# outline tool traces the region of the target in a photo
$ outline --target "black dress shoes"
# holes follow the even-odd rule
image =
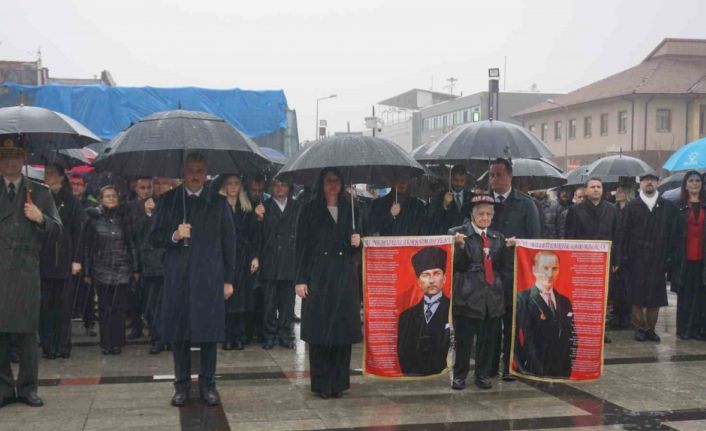
[[[233,343],[233,349],[236,350],[244,350],[244,345],[241,341],[237,341]]]
[[[229,351],[233,349],[233,343],[229,342],[225,342],[222,347],[223,350],[225,351]]]
[[[485,390],[491,389],[492,385],[491,381],[488,377],[482,376],[476,376],[474,380],[475,385],[479,388]]]
[[[121,348],[117,347],[115,347],[111,349],[111,353],[114,355],[118,355],[121,354]]]
[[[294,349],[295,345],[295,342],[292,340],[280,340],[279,343],[280,346],[287,349]]]
[[[645,336],[647,340],[655,342],[660,342],[661,340],[661,338],[657,335],[653,329],[649,329],[649,330],[645,332]]]
[[[176,391],[171,401],[171,405],[177,407],[181,407],[185,405],[187,400],[188,400],[188,391]]]
[[[340,391],[338,392],[333,392],[331,395],[332,398],[338,399],[342,398],[343,394],[344,393]]]
[[[160,343],[152,343],[149,350],[149,354],[159,354],[162,350],[162,344]]]
[[[31,407],[42,407],[44,404],[41,398],[35,393],[31,393],[24,397],[19,397],[18,396],[17,401],[25,404]]]
[[[267,341],[265,341],[263,345],[263,349],[268,350],[272,350],[270,349],[274,348],[275,344],[273,341],[269,340]]]
[[[331,396],[327,393],[323,393],[324,392],[320,393],[315,394],[320,397],[322,399],[329,399],[330,397]]]
[[[517,379],[517,378],[506,371],[507,372],[503,372],[502,376],[502,380],[508,382],[516,381]]]
[[[61,352],[57,354],[58,359],[59,358],[66,359],[70,358],[71,355],[70,352]]]
[[[644,342],[647,339],[645,331],[641,330],[642,329],[637,329],[634,336],[636,341],[640,342]]]
[[[216,406],[220,404],[220,398],[218,392],[214,389],[211,389],[207,390],[201,394],[201,399],[209,406]]]
[[[466,384],[465,380],[459,379],[453,379],[451,387],[455,390],[463,390],[466,388]]]

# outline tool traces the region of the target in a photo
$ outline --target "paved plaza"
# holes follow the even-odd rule
[[[196,385],[192,386],[192,399],[184,409],[169,406],[173,390],[171,382],[172,364],[170,353],[149,356],[146,342],[129,344],[120,356],[102,356],[94,338],[78,337],[70,360],[40,360],[40,394],[47,405],[40,410],[17,404],[0,409],[0,430],[67,430],[290,430],[309,429],[408,430],[475,430],[576,429],[585,431],[627,429],[634,430],[706,430],[706,341],[679,341],[674,334],[675,297],[670,294],[670,307],[663,309],[658,328],[662,343],[632,341],[632,331],[611,331],[613,342],[607,346],[603,378],[599,382],[579,384],[541,384],[525,381],[505,383],[493,378],[493,390],[481,391],[472,385],[464,391],[452,391],[448,376],[430,380],[402,382],[373,379],[361,376],[362,344],[354,347],[352,387],[342,399],[321,400],[309,392],[308,363],[305,344],[299,340],[295,350],[275,349],[267,351],[256,345],[247,346],[245,351],[218,351],[218,386],[223,402],[222,406],[210,408],[197,400]],[[80,323],[76,322],[75,332],[80,333]]]

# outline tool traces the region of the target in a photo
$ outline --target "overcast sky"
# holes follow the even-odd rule
[[[545,92],[567,92],[637,64],[665,37],[706,38],[706,0],[597,0],[579,1],[557,0],[434,1],[328,0],[261,0],[257,1],[209,0],[123,0],[119,1],[5,0],[0,25],[0,59],[33,61],[40,46],[43,60],[53,77],[92,77],[106,68],[120,86],[196,86],[216,88],[284,89],[290,106],[298,112],[300,141],[314,137],[316,98],[334,93],[339,97],[320,103],[320,118],[328,120],[330,131],[344,131],[349,120],[352,130],[363,130],[363,120],[376,102],[416,87],[445,91],[446,78],[457,77],[455,94],[487,90],[487,67],[501,66],[507,56],[507,90],[529,90],[532,83]]]

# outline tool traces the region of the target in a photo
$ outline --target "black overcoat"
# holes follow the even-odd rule
[[[429,216],[428,229],[430,234],[446,234],[449,229],[463,225],[470,214],[472,193],[467,190],[463,190],[463,199],[461,208],[459,209],[455,201],[452,201],[446,209],[443,206],[443,199],[448,190],[444,190],[437,195],[432,201],[429,206]]]
[[[570,207],[567,213],[565,239],[584,240],[607,240],[614,241],[618,226],[618,218],[619,214],[616,206],[602,199],[598,205],[594,205],[590,200],[586,199],[581,203]]]
[[[68,184],[64,184],[57,194],[51,193],[64,228],[59,236],[51,240],[44,241],[42,248],[40,260],[40,274],[42,279],[68,279],[71,275],[71,263],[80,262],[81,254],[81,243],[82,232],[86,217],[79,200],[74,197]]]
[[[234,284],[235,291],[232,297],[226,301],[226,312],[235,313],[251,311],[254,309],[254,288],[255,276],[250,272],[251,265],[251,261],[258,256],[258,248],[260,233],[260,226],[256,221],[256,217],[252,211],[244,211],[239,203],[234,210],[229,204],[229,210],[234,228],[236,241],[235,263]]]
[[[36,333],[39,328],[40,294],[40,250],[44,241],[51,241],[61,234],[62,224],[48,187],[23,178],[14,200],[10,202],[4,180],[0,175],[0,333]],[[26,218],[23,211],[25,189],[29,185],[31,189],[31,199],[44,215],[44,225],[39,225]]]
[[[676,209],[673,203],[659,196],[652,212],[639,196],[627,203],[623,210],[620,221],[619,234],[620,247],[618,251],[618,261],[621,268],[625,273],[629,300],[634,305],[651,308],[667,306],[666,275],[675,254],[675,245]]]
[[[377,199],[372,202],[369,218],[368,229],[368,234],[378,234],[381,236],[413,236],[426,234],[428,231],[427,209],[425,204],[420,200],[412,196],[397,197],[401,207],[401,211],[394,219],[390,213],[390,209],[395,202],[395,192],[393,190],[385,196]]]
[[[264,219],[259,223],[262,227],[262,238],[260,258],[260,279],[267,281],[293,281],[295,277],[295,264],[296,232],[298,220],[302,206],[301,202],[288,197],[284,212],[279,207],[273,198],[264,203],[266,211]]]
[[[164,194],[158,207],[150,236],[153,246],[166,249],[164,265],[165,274],[160,321],[164,343],[190,341],[195,343],[204,342],[221,342],[225,337],[225,314],[224,283],[233,283],[236,245],[235,234],[228,204],[223,196],[203,190],[199,197],[188,197],[186,206],[187,220],[192,226],[192,237],[187,248],[182,241],[175,243],[171,237],[182,222],[184,191],[181,186]]]
[[[94,282],[98,282],[104,285],[123,285],[128,284],[133,273],[140,272],[137,251],[133,243],[129,221],[124,206],[109,210],[102,206],[86,209],[87,219],[83,233],[82,250],[82,264],[84,268],[84,273],[92,278]]]
[[[295,284],[308,284],[308,297],[302,301],[301,339],[311,344],[332,346],[337,345],[347,345],[360,342],[362,338],[360,315],[360,304],[359,281],[360,248],[350,247],[350,238],[353,233],[350,203],[340,199],[338,206],[338,222],[334,221],[323,200],[317,197],[302,208],[297,227],[296,240],[296,275]]]
[[[483,244],[481,236],[476,233],[471,223],[468,222],[462,226],[450,229],[448,233],[452,235],[459,233],[466,235],[463,249],[456,248],[454,255],[453,300],[453,313],[475,319],[493,318],[502,316],[505,312],[505,303],[510,304],[511,298],[505,296],[501,271],[510,256],[510,249],[505,246],[505,239],[502,234],[488,229],[486,234],[490,244],[490,253],[493,265],[494,282],[492,286],[487,283],[485,277]]]
[[[516,306],[516,320],[515,357],[520,371],[536,376],[560,378],[567,378],[571,375],[572,364],[576,357],[578,341],[575,328],[572,305],[569,299],[555,290],[556,309],[554,313],[541,296],[537,287],[534,286],[518,294]]]

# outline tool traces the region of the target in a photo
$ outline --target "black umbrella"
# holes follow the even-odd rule
[[[389,140],[376,137],[357,135],[332,136],[314,144],[291,159],[278,173],[277,177],[299,184],[314,184],[322,168],[331,167],[337,168],[341,173],[345,182],[349,184],[357,183],[380,184],[422,175],[424,171],[423,167],[401,148]]]
[[[592,177],[600,178],[605,183],[618,183],[621,177],[634,177],[639,176],[648,172],[656,174],[653,168],[643,161],[639,159],[621,154],[621,155],[606,156],[591,163],[587,166],[584,174],[584,181]]]
[[[91,165],[95,160],[97,156],[97,152],[87,147],[82,148],[76,148],[59,150],[39,151],[28,155],[27,159],[29,164],[42,164],[59,163],[65,168],[69,169],[75,167],[85,165]]]
[[[268,160],[255,143],[241,132],[220,118],[208,113],[196,111],[175,110],[151,114],[119,134],[105,146],[94,164],[98,168],[128,177],[157,176],[176,178],[182,175],[184,161],[189,152],[198,152],[204,155],[208,161],[209,174],[238,173],[244,174],[257,172],[268,164]]]
[[[530,178],[530,190],[535,190],[551,188],[566,184],[567,179],[558,167],[549,161],[544,159],[513,159],[512,160],[513,177],[518,178],[525,177]],[[482,176],[478,178],[478,183],[484,186],[487,184],[487,171]]]
[[[95,142],[100,142],[99,138],[79,122],[63,114],[40,107],[19,105],[0,109],[0,137],[20,137],[25,148],[29,153],[46,149],[51,150],[56,150],[72,148],[79,148]]]
[[[534,159],[553,156],[544,143],[530,132],[522,127],[514,124],[500,121],[481,121],[456,127],[445,135],[435,144],[431,146],[425,154],[425,158],[450,163],[462,163],[472,160],[486,160],[501,157],[510,158],[529,158]]]
[[[687,171],[680,171],[682,172],[677,172],[665,178],[660,181],[657,188],[660,193],[662,193],[675,188],[679,189],[683,180],[684,176]],[[702,169],[697,171],[703,175],[704,171]]]

